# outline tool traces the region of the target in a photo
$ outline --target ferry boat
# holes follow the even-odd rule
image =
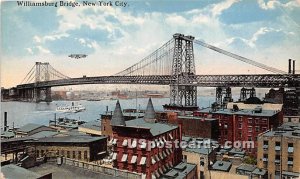
[[[56,109],[56,111],[63,112],[71,112],[75,113],[80,112],[86,110],[86,108],[82,105],[80,104],[76,106],[75,107],[73,102],[72,105],[73,106],[58,106]]]

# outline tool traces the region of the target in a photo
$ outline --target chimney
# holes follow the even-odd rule
[[[289,59],[288,66],[288,74],[291,74],[291,61],[293,60]]]
[[[108,106],[106,106],[106,114],[108,111]]]
[[[292,74],[295,74],[295,60],[293,60],[293,69]]]
[[[4,112],[4,131],[7,131],[7,126],[8,128],[7,123],[7,112]]]

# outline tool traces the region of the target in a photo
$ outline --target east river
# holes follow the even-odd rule
[[[48,104],[43,102],[39,103],[17,102],[1,102],[1,128],[3,125],[3,120],[4,112],[8,112],[8,124],[11,128],[14,121],[15,127],[19,127],[28,123],[34,123],[48,125],[49,121],[54,119],[55,113],[57,117],[66,117],[72,119],[79,119],[85,121],[90,121],[95,120],[100,118],[100,115],[106,111],[106,107],[107,105],[109,110],[114,110],[114,109],[117,100],[88,101],[82,100],[83,101],[54,101]],[[136,99],[130,99],[120,100],[120,102],[122,109],[126,109],[131,108],[135,109],[137,105],[139,109],[144,110],[146,107],[148,99],[146,98],[138,98],[136,103]],[[56,111],[57,106],[62,106],[71,105],[72,102],[76,105],[80,104],[86,107],[86,111],[75,113],[64,113]],[[162,104],[169,104],[169,98],[152,98],[153,104],[156,111],[162,111],[163,109]],[[208,106],[215,101],[215,97],[210,97],[198,96],[198,104],[200,108]]]

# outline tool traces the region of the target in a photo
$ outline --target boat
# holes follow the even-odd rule
[[[58,106],[56,109],[56,111],[61,112],[71,112],[75,113],[80,112],[86,110],[86,109],[83,105],[79,104],[80,105],[75,106],[73,102],[71,106]]]

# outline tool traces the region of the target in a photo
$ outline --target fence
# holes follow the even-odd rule
[[[96,172],[109,175],[116,177],[120,177],[134,179],[140,179],[144,178],[142,174],[125,171],[114,168],[110,168],[103,166],[101,166],[97,164],[85,162],[63,157],[62,162],[64,164],[81,168],[95,172]]]

